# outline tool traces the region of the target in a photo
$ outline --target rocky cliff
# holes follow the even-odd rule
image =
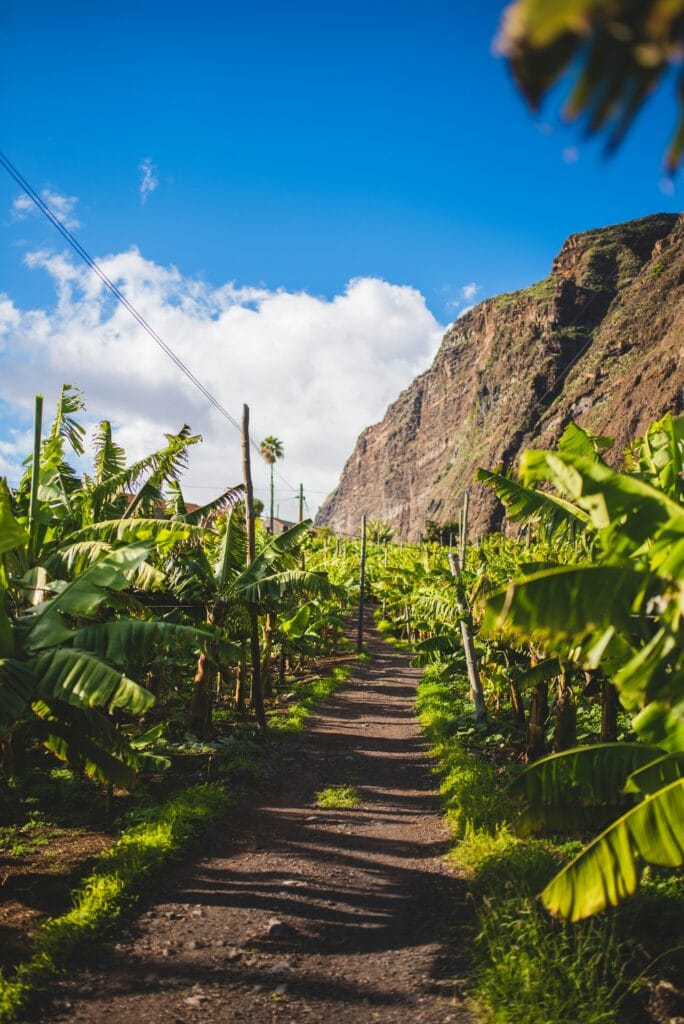
[[[476,467],[511,466],[522,448],[553,446],[570,418],[596,432],[616,436],[613,458],[619,462],[623,447],[653,419],[668,411],[684,411],[684,216],[663,214],[570,236],[553,263],[550,276],[532,287],[486,300],[458,319],[448,330],[430,369],[420,376],[389,407],[382,422],[364,430],[334,492],[325,500],[316,521],[343,532],[357,532],[362,513],[391,522],[401,536],[417,540],[427,518],[441,523],[455,519],[465,488],[471,489],[472,528],[478,533],[499,526],[501,510],[491,492],[472,481]]]

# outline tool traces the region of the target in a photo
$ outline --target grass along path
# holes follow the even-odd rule
[[[457,953],[460,923],[466,917],[463,883],[449,870],[442,856],[449,844],[425,750],[413,709],[419,670],[409,668],[409,656],[386,646],[373,631],[369,644],[372,658],[330,698],[305,735],[288,739],[253,797],[254,805],[233,810],[227,831],[215,830],[201,860],[171,870],[140,917],[113,948],[94,951],[79,971],[55,985],[52,1004],[41,1008],[35,1019],[96,1024],[154,1022],[293,1022],[463,1024],[471,1018],[459,999],[463,964]],[[338,786],[355,787],[361,802],[353,808],[317,808],[315,795]]]

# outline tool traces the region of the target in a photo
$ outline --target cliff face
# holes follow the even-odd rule
[[[391,522],[401,536],[416,540],[428,518],[441,522],[455,520],[465,488],[471,488],[471,523],[475,533],[498,527],[501,513],[493,494],[472,481],[476,467],[511,466],[522,448],[553,446],[570,418],[593,431],[616,436],[612,459],[618,464],[625,444],[666,411],[684,412],[684,216],[664,214],[571,236],[554,261],[549,277],[527,289],[485,300],[455,322],[447,332],[431,368],[415,380],[388,409],[382,422],[363,430],[336,489],[323,504],[316,521],[343,532],[357,532],[362,513]]]

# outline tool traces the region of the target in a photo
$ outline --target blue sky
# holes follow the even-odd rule
[[[176,268],[183,281],[147,309],[163,321],[169,304],[183,304],[194,287],[204,289],[207,310],[227,282],[246,290],[237,301],[254,310],[278,289],[338,308],[352,279],[370,279],[407,292],[382,292],[376,315],[387,297],[416,318],[415,360],[408,335],[398,357],[400,373],[388,373],[366,408],[357,401],[347,434],[333,447],[327,476],[289,450],[294,476],[310,471],[322,491],[337,475],[359,429],[382,414],[384,406],[434,352],[436,326],[447,324],[467,302],[530,284],[547,274],[551,260],[569,233],[682,206],[683,180],[664,184],[659,166],[675,117],[671,88],[662,89],[650,101],[617,157],[605,160],[599,143],[585,141],[578,129],[561,124],[556,103],[533,117],[512,85],[505,63],[490,53],[503,4],[331,2],[216,2],[97,5],[76,2],[24,4],[9,0],[0,13],[1,148],[38,190],[48,189],[84,245],[97,259],[138,250],[141,262],[120,281],[151,291],[141,267]],[[63,250],[52,228],[14,205],[19,191],[7,176],[0,178],[0,290],[22,319],[21,343],[29,360],[32,342],[25,316],[39,310],[43,332],[55,331],[56,289],[65,278],[39,258],[27,266],[27,253]],[[16,446],[18,425],[26,425],[27,391],[53,387],[40,379],[41,359],[33,358],[31,379],[22,371],[18,338],[11,337],[0,352],[1,439]],[[291,424],[271,422],[282,410],[265,405],[258,420],[264,431],[285,437]],[[220,379],[215,386],[234,412],[239,395]],[[394,356],[389,338],[374,370],[380,374]],[[369,340],[377,296],[369,290]],[[354,388],[349,380],[346,391],[330,398],[344,404]],[[69,327],[63,309],[55,343]],[[101,302],[97,318],[112,327]],[[93,359],[99,351],[96,327],[93,333]],[[147,425],[165,426],[155,412]],[[340,344],[353,328],[345,322]],[[214,473],[207,461],[202,479]],[[96,399],[91,412],[104,415]]]

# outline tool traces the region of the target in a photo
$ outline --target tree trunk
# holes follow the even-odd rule
[[[600,736],[601,742],[616,742],[618,729],[617,720],[619,704],[617,688],[605,678],[601,684],[601,731]]]
[[[193,683],[193,689],[188,714],[188,728],[191,733],[201,739],[207,738],[211,720],[211,683],[206,654],[203,650],[198,657],[196,672]]]
[[[553,742],[553,752],[559,752],[576,746],[577,740],[576,717],[576,705],[572,688],[568,685],[566,673],[562,673],[557,679],[557,697],[555,711],[555,722]]]
[[[239,715],[244,715],[245,711],[245,693],[246,671],[246,653],[244,643],[241,647],[240,659],[237,666],[236,673],[235,702],[237,711]]]
[[[272,698],[273,694],[271,657],[274,631],[276,627],[276,617],[274,613],[268,612],[265,618],[263,633],[263,649],[261,663],[261,675],[263,692],[265,697]]]
[[[534,686],[531,691],[530,704],[526,734],[526,750],[527,760],[531,762],[544,755],[546,751],[545,744],[545,729],[549,711],[548,704],[548,683],[542,682]]]
[[[277,688],[277,695],[280,696],[285,679],[286,665],[286,651],[283,643],[281,647],[279,659],[279,666]]]
[[[525,714],[524,705],[521,694],[515,684],[509,679],[509,690],[511,705],[515,723],[521,730],[525,730]]]

